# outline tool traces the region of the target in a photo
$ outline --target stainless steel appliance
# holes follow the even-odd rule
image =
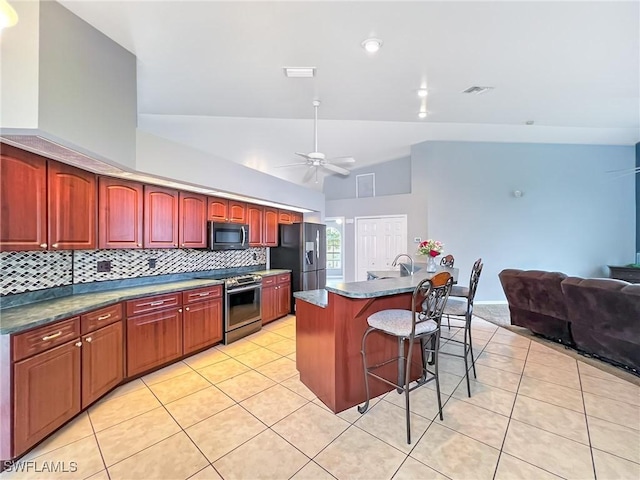
[[[319,289],[323,289],[326,284],[326,228],[325,224],[303,223],[297,223],[289,225],[280,225],[279,237],[280,241],[279,246],[270,249],[270,267],[275,268],[283,268],[292,270],[292,313],[294,308],[293,292]]]
[[[240,224],[216,222],[208,222],[208,249],[213,250],[232,250],[245,249],[249,248],[249,226],[245,224]]]
[[[224,327],[224,344],[228,344],[233,342],[250,334],[260,330],[262,325],[261,316],[261,296],[262,276],[249,274],[225,279],[225,304]]]

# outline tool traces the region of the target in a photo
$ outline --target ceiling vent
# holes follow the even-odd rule
[[[486,91],[494,89],[494,87],[486,86],[472,86],[462,91],[464,92],[461,93],[472,94],[480,94],[486,92]]]
[[[284,67],[285,75],[289,78],[311,78],[315,76],[315,67]]]

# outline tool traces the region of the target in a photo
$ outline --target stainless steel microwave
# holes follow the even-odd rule
[[[208,222],[208,249],[213,250],[236,250],[249,248],[249,226],[245,224],[225,223],[217,222]]]

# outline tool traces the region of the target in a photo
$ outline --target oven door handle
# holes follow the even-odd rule
[[[253,285],[251,286],[242,287],[238,288],[235,288],[231,290],[227,290],[227,294],[229,294],[251,290],[260,289],[262,285]]]

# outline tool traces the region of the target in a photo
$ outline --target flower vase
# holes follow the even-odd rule
[[[427,272],[432,273],[436,271],[437,269],[437,265],[435,259],[435,257],[429,255],[428,259],[426,269]]]

